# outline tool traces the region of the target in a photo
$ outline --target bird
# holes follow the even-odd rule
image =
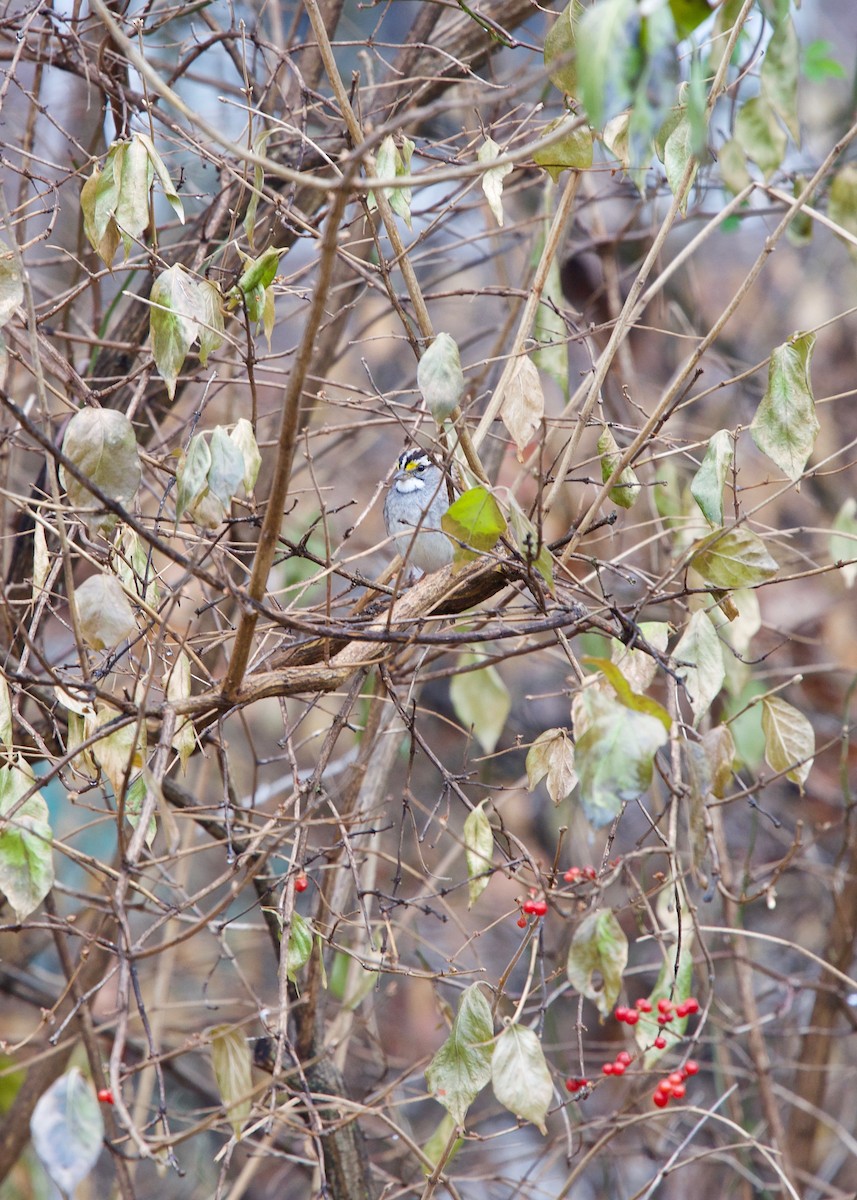
[[[384,505],[384,519],[388,535],[395,539],[396,548],[408,565],[424,574],[436,571],[453,561],[454,546],[441,527],[441,519],[449,506],[445,475],[437,461],[427,452],[417,446],[403,452],[398,459]]]

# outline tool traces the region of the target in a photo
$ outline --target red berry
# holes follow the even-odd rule
[[[672,1001],[667,998],[663,997],[658,1000],[657,1005],[658,1012],[664,1015],[672,1011],[673,1007]]]
[[[522,903],[522,909],[523,913],[533,915],[536,911],[536,901],[529,899]]]
[[[652,1013],[652,1003],[646,998],[639,998],[635,1003],[637,1010],[642,1013]]]
[[[697,998],[693,997],[689,997],[685,1002],[684,1006],[689,1014],[694,1014],[698,1012],[700,1008],[700,1004]]]
[[[630,1026],[634,1026],[638,1023],[640,1015],[638,1011],[632,1010],[628,1010],[624,1021]]]
[[[597,873],[596,869],[592,866],[584,867],[582,872],[585,877],[590,880],[594,881],[597,877]]]
[[[658,1108],[662,1108],[666,1107],[669,1101],[669,1095],[660,1091],[656,1091],[653,1096],[653,1102]]]
[[[684,1077],[681,1072],[676,1071],[671,1073],[668,1078],[670,1083],[674,1088],[682,1084],[684,1080]]]
[[[568,1078],[565,1082],[566,1089],[571,1093],[576,1093],[580,1087],[580,1081],[575,1078]]]
[[[582,871],[580,867],[571,867],[564,873],[564,880],[569,883],[574,883],[580,878]]]
[[[622,1062],[617,1061],[612,1064],[613,1068],[612,1074],[619,1076],[624,1075],[626,1068],[626,1064]]]
[[[626,1022],[631,1010],[624,1006],[618,1006],[615,1010],[615,1019],[620,1022]]]
[[[302,892],[306,890],[308,886],[308,879],[305,873],[300,873],[295,879],[295,891]]]
[[[541,917],[545,916],[548,910],[548,906],[545,900],[534,901],[532,910],[535,916]]]
[[[98,1089],[97,1098],[100,1103],[114,1104],[114,1097],[111,1089],[108,1088]]]
[[[699,1071],[699,1065],[697,1061],[690,1059],[685,1064],[683,1069],[685,1076],[691,1076],[696,1075]]]
[[[668,1096],[672,1094],[673,1086],[671,1082],[668,1078],[661,1079],[656,1087],[658,1091]]]
[[[674,1086],[672,1094],[677,1099],[683,1099],[687,1091],[683,1083],[678,1085]]]
[[[658,1036],[654,1041],[654,1047],[662,1050],[666,1048],[667,1044],[667,1039],[662,1036]]]
[[[602,1073],[608,1076],[614,1073],[615,1064],[611,1062],[605,1062],[602,1066]]]
[[[628,1066],[632,1061],[632,1055],[627,1051],[623,1050],[618,1053],[615,1061]]]
[[[518,918],[516,923],[519,928],[526,928],[528,923],[525,917],[523,915]]]
[[[686,1003],[681,1003],[676,1006],[675,1011],[676,1017],[681,1018],[685,1018],[688,1014],[688,1009]]]

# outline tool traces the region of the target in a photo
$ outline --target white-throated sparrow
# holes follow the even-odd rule
[[[429,453],[415,446],[401,454],[385,500],[384,515],[387,534],[395,539],[396,548],[408,565],[419,568],[424,573],[433,572],[453,561],[453,545],[441,529],[441,519],[449,506],[446,482],[442,470]]]

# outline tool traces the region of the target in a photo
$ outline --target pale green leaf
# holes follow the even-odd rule
[[[746,101],[739,109],[735,123],[735,138],[750,159],[758,165],[767,181],[780,166],[786,152],[787,136],[768,100],[761,95]]]
[[[750,426],[750,431],[756,445],[792,480],[799,479],[811,454],[820,426],[816,413],[810,374],[811,359],[816,340],[815,333],[795,334],[786,342],[773,351],[770,362],[767,389]]]
[[[458,1126],[451,1114],[447,1112],[443,1116],[431,1136],[422,1146],[423,1153],[428,1160],[428,1164],[423,1163],[423,1173],[428,1176],[437,1165],[449,1146],[450,1148],[445,1161],[449,1163],[463,1144],[464,1138],[457,1137],[450,1146],[450,1139]]]
[[[630,647],[616,639],[611,644],[611,659],[617,665],[633,691],[639,694],[645,692],[654,680],[658,669],[658,662],[651,654],[640,648]],[[639,634],[652,649],[662,654],[666,651],[671,627],[665,622],[649,621],[639,623]]]
[[[131,606],[116,576],[108,573],[99,573],[86,579],[75,589],[74,600],[81,634],[88,645],[95,650],[106,649],[136,635],[137,627]]]
[[[510,523],[514,534],[517,547],[524,561],[538,571],[550,591],[554,591],[553,559],[550,551],[541,539],[536,528],[514,499],[510,496]]]
[[[593,688],[587,688],[580,697],[582,711],[586,720],[586,728],[576,739],[576,766],[579,776],[581,805],[590,823],[598,828],[610,823],[618,814],[624,802],[635,799],[643,793],[651,783],[655,753],[666,742],[668,735],[663,723],[657,717],[635,711]]]
[[[493,833],[482,802],[469,813],[465,821],[463,830],[468,877],[469,902],[468,907],[472,906],[488,885],[493,861]]]
[[[775,27],[767,45],[761,71],[761,90],[773,109],[787,128],[795,142],[800,145],[800,128],[797,101],[797,92],[800,69],[800,47],[792,19],[787,14]]]
[[[429,1090],[437,1101],[445,1107],[458,1125],[463,1125],[468,1107],[491,1078],[491,1061],[493,1049],[493,1024],[490,1007],[477,984],[472,984],[463,992],[450,1034],[433,1058],[426,1071],[426,1078]]]
[[[731,529],[716,531],[694,544],[690,565],[699,573],[707,584],[726,590],[755,586],[773,577],[779,568],[777,563],[768,552],[761,538],[742,525]]]
[[[857,165],[849,163],[835,174],[829,188],[827,214],[830,220],[853,238],[857,238]],[[857,249],[852,242],[847,242],[849,252],[853,259],[857,256]]]
[[[502,201],[503,187],[503,179],[514,170],[511,162],[490,168],[483,172],[481,179],[481,186],[489,207],[498,225],[502,227],[504,223],[504,217]],[[499,156],[500,148],[492,138],[487,137],[477,152],[477,160],[481,163],[491,163]]]
[[[54,1081],[38,1100],[30,1119],[30,1130],[33,1147],[50,1178],[64,1196],[72,1197],[78,1185],[86,1179],[94,1169],[103,1149],[104,1125],[102,1114],[91,1084],[85,1080],[76,1066]]]
[[[464,670],[453,677],[450,686],[450,696],[455,714],[466,729],[472,731],[487,755],[494,751],[503,729],[511,708],[511,701],[508,691],[495,666],[487,666],[477,670]],[[458,668],[466,668],[480,660],[477,655],[466,653],[458,659]]]
[[[190,698],[191,692],[191,678],[190,661],[183,649],[178,654],[168,675],[166,693],[168,701],[172,703]],[[183,773],[186,769],[187,763],[193,753],[196,743],[193,720],[189,717],[178,717],[172,740],[172,747],[178,754]]]
[[[540,1040],[533,1030],[515,1024],[507,1027],[497,1039],[492,1060],[492,1086],[495,1097],[504,1107],[521,1119],[533,1123],[544,1136],[547,1132],[545,1120],[553,1095],[553,1085]]]
[[[603,1018],[609,1015],[622,987],[622,981],[628,958],[628,946],[627,939],[614,913],[609,908],[587,914],[575,932],[568,952],[566,970],[569,981],[578,992],[595,1004]]]
[[[833,522],[829,542],[829,552],[834,563],[842,564],[839,569],[846,587],[851,588],[857,576],[857,502],[853,497],[849,497],[843,503]]]
[[[548,793],[555,804],[567,799],[578,782],[575,766],[574,744],[565,729],[548,729],[538,737],[529,749],[526,760],[528,790],[532,791],[545,776]]]
[[[672,653],[678,675],[682,678],[694,715],[694,725],[706,713],[721,690],[725,677],[722,646],[711,620],[705,610],[699,610],[692,615],[685,631]]]
[[[588,665],[594,665],[605,677],[614,691],[620,703],[636,712],[649,714],[659,720],[668,732],[671,727],[672,721],[666,709],[654,699],[637,693],[631,688],[625,675],[616,663],[603,657],[587,656],[582,661]]]
[[[17,920],[22,923],[41,903],[53,885],[52,831],[48,819],[48,807],[40,792],[36,792],[17,808],[21,799],[34,785],[35,777],[31,767],[23,759],[0,766],[0,888],[14,911]]]
[[[461,367],[459,347],[450,334],[441,331],[422,356],[417,367],[417,384],[424,400],[438,425],[450,417],[464,393],[466,385]]]
[[[613,116],[627,105],[630,100],[636,80],[633,73],[634,57],[631,44],[639,17],[636,0],[600,0],[585,11],[576,26],[577,66],[581,99],[592,125],[599,128],[605,119]]]
[[[125,507],[133,500],[143,476],[133,425],[124,414],[114,409],[83,407],[71,419],[64,433],[62,451],[82,473],[106,495]],[[73,476],[60,467],[60,479],[67,492],[69,502],[84,522],[91,536],[96,531],[107,533],[115,526],[117,518],[112,512],[106,511],[92,493]]]
[[[13,715],[10,690],[4,676],[0,673],[0,743],[9,751],[13,751]]]
[[[211,466],[211,454],[205,433],[198,433],[192,437],[186,453],[180,461],[176,474],[177,482],[176,518],[177,522],[186,511],[194,506],[208,488],[208,473]]]
[[[777,696],[768,696],[762,702],[762,723],[765,739],[765,758],[769,766],[776,772],[785,772],[788,779],[796,783],[801,791],[811,769],[815,747],[815,737],[812,725],[800,711]]]
[[[242,1030],[223,1025],[207,1030],[211,1040],[212,1065],[219,1093],[236,1138],[240,1137],[242,1129],[250,1115],[252,1086],[252,1058],[246,1035]]]
[[[734,443],[729,430],[721,429],[712,435],[701,465],[691,481],[690,487],[691,493],[709,523],[714,526],[721,526],[723,522],[723,491],[734,457]]]
[[[23,302],[24,292],[19,257],[9,246],[5,240],[0,237],[0,327],[8,323],[16,310]]]
[[[181,264],[177,263],[157,277],[152,287],[150,323],[152,348],[156,366],[166,384],[170,399],[174,398],[177,380],[191,346],[199,334],[197,319],[200,309],[200,302],[196,282]]]
[[[718,725],[703,733],[702,744],[709,764],[711,785],[711,790],[715,797],[723,799],[731,782],[736,754],[735,744],[729,725]]]
[[[312,930],[308,923],[297,911],[293,910],[291,915],[288,944],[286,955],[287,976],[292,982],[296,981],[297,972],[305,966],[312,952],[313,939]]]
[[[576,96],[578,91],[575,45],[576,37],[576,23],[583,11],[583,7],[579,0],[571,0],[554,21],[546,36],[543,54],[545,68],[551,81],[558,90],[568,95]]]
[[[664,164],[668,183],[674,196],[681,197],[680,212],[685,216],[692,183],[696,176],[698,165],[693,146],[693,130],[686,110],[682,110],[681,118],[666,140],[664,151]],[[681,188],[688,166],[693,161],[693,170],[687,185],[682,193]]]
[[[251,423],[245,418],[240,418],[230,433],[230,437],[241,452],[244,465],[244,472],[242,481],[245,493],[249,495],[253,490],[258,477],[261,464],[261,457]]]
[[[522,354],[515,364],[507,387],[500,414],[505,425],[516,445],[518,461],[523,462],[524,451],[540,428],[544,415],[544,396],[538,371],[528,356]]]
[[[211,433],[210,446],[211,463],[208,470],[207,481],[209,492],[227,509],[243,482],[245,465],[241,449],[226,431],[225,427],[217,425]]]
[[[501,535],[506,529],[506,521],[494,496],[485,487],[477,486],[466,491],[451,505],[441,520],[442,529],[455,540],[455,562],[458,566],[474,559],[480,554],[492,549]]]
[[[129,142],[122,157],[118,197],[113,215],[123,240],[126,259],[131,250],[133,243],[140,240],[149,224],[149,189],[153,171],[145,146],[139,137],[135,136]]]
[[[183,205],[167,168],[150,137],[142,133],[136,133],[136,138],[145,146],[152,166],[162,186],[165,197],[173,210],[180,223],[185,224]]]
[[[674,1018],[667,1027],[667,1045],[663,1050],[653,1045],[654,1041],[664,1031],[657,1023],[657,1003],[662,998],[671,999],[677,1004],[688,998],[692,993],[694,931],[691,922],[690,914],[685,911],[682,915],[682,933],[680,947],[670,946],[666,960],[662,963],[656,983],[648,998],[654,1010],[649,1014],[641,1013],[633,1032],[637,1046],[644,1051],[643,1065],[646,1070],[652,1070],[663,1055],[669,1052],[685,1032],[688,1022],[687,1018]],[[671,894],[673,889],[664,889]],[[659,915],[663,911],[659,906]]]
[[[626,466],[620,473],[608,494],[612,502],[626,509],[633,505],[640,493],[641,485],[635,473],[630,466]],[[602,482],[607,482],[622,459],[622,454],[609,427],[605,426],[598,440],[597,449],[601,459]]]
[[[566,133],[546,147],[534,151],[533,158],[536,164],[546,171],[555,183],[564,170],[588,170],[593,164],[593,139],[591,130],[585,126],[576,128],[570,127]],[[563,116],[549,123],[542,131],[541,136],[546,137],[562,126],[572,124],[570,117]]]

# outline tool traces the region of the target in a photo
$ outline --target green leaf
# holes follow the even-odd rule
[[[712,621],[704,610],[699,610],[692,615],[685,631],[672,654],[678,672],[683,681],[694,715],[694,725],[698,723],[722,689],[725,677],[722,647]]]
[[[702,577],[707,584],[726,590],[758,585],[773,577],[779,569],[778,563],[769,554],[760,537],[742,525],[728,530],[718,530],[693,544],[690,564]]]
[[[504,223],[504,216],[502,204],[503,182],[504,178],[514,170],[511,162],[487,169],[483,173],[481,179],[481,185],[489,207],[498,225],[502,227]],[[481,163],[491,163],[499,156],[500,148],[492,138],[487,137],[477,152],[477,160]]]
[[[466,385],[461,367],[459,347],[450,334],[441,331],[423,354],[417,368],[417,384],[424,400],[439,426],[450,417],[464,393]]]
[[[611,659],[619,668],[633,691],[640,694],[646,691],[653,681],[657,673],[658,663],[652,655],[641,648],[629,647],[617,640],[613,640],[611,647]],[[639,623],[639,634],[652,649],[662,654],[666,651],[671,627],[666,622],[650,621]]]
[[[541,540],[536,528],[514,499],[510,497],[510,521],[518,550],[525,562],[537,570],[552,593],[554,589],[553,566],[553,559],[549,549]]]
[[[591,167],[593,159],[593,137],[590,129],[586,127],[570,128],[563,137],[544,148],[536,150],[533,155],[534,161],[549,174],[552,180],[556,183],[564,170],[586,170]],[[541,132],[541,136],[546,137],[564,123],[570,124],[568,116],[563,116],[547,124]]]
[[[152,170],[148,154],[141,139],[136,135],[128,143],[122,156],[118,198],[113,215],[123,241],[126,259],[132,248],[134,241],[141,239],[149,224],[149,192],[152,176]]]
[[[581,994],[595,1004],[602,1018],[609,1015],[622,987],[623,973],[627,965],[628,955],[627,939],[614,913],[609,908],[588,914],[579,925],[574,935],[568,952],[566,969],[569,982]]]
[[[834,47],[826,40],[817,39],[806,45],[803,52],[802,71],[806,79],[812,82],[821,82],[828,78],[846,78],[846,72],[842,65],[832,54]]]
[[[566,303],[563,293],[559,256],[554,256],[550,263],[541,299],[536,312],[534,335],[539,344],[532,356],[535,366],[550,376],[557,383],[566,401],[569,394],[568,347],[569,332],[562,314]],[[554,193],[552,187],[545,192]],[[540,239],[542,251],[544,239]]]
[[[23,285],[18,255],[14,253],[5,240],[0,237],[0,327],[7,324],[23,301],[24,294]]]
[[[632,50],[632,42],[638,26],[639,18],[635,0],[600,0],[585,11],[577,25],[577,66],[581,98],[591,124],[597,128],[608,118],[625,108],[631,97],[638,61]]]
[[[474,1099],[491,1078],[491,1061],[493,1049],[493,1024],[490,1007],[476,983],[472,984],[463,993],[450,1034],[433,1058],[426,1071],[426,1078],[429,1090],[437,1101],[445,1107],[458,1126],[463,1124],[467,1110]]]
[[[205,366],[211,352],[219,348],[223,341],[224,321],[222,299],[219,289],[207,279],[196,280],[196,290],[194,311],[198,327],[199,353],[200,363]]]
[[[121,796],[126,779],[141,771],[145,762],[146,744],[146,728],[144,723],[139,727],[134,722],[115,726],[116,711],[107,705],[99,704],[97,708],[96,720],[87,727],[90,734],[103,728],[105,732],[93,745],[92,752],[108,779],[116,797]],[[145,795],[145,789],[136,784],[128,821],[136,827]]]
[[[198,433],[193,436],[186,453],[181,459],[176,473],[177,485],[176,522],[203,496],[208,486],[208,473],[211,466],[211,454],[205,433]]]
[[[492,1086],[495,1097],[504,1107],[521,1119],[533,1123],[544,1136],[547,1132],[545,1120],[553,1095],[553,1085],[540,1040],[533,1030],[514,1024],[507,1027],[497,1039],[492,1060]]]
[[[769,101],[762,95],[746,101],[739,110],[735,122],[735,138],[750,159],[758,165],[767,181],[780,166],[786,151],[787,135],[780,125]]]
[[[487,666],[477,670],[465,670],[453,677],[450,686],[450,696],[455,714],[467,730],[471,729],[486,754],[491,754],[495,748],[503,729],[511,708],[511,700],[507,689],[495,667]],[[465,668],[480,661],[479,655],[464,653],[458,660],[458,668]]]
[[[484,812],[484,800],[470,812],[465,820],[463,830],[465,849],[465,857],[468,869],[469,909],[489,884],[494,848],[493,833],[487,816]]]
[[[786,231],[789,242],[794,246],[801,247],[809,244],[813,237],[814,220],[803,206],[795,215],[789,224]],[[809,179],[805,175],[799,174],[795,176],[792,188],[793,198],[798,198],[805,190]],[[809,204],[812,199],[811,195],[804,203]]]
[[[799,479],[811,454],[820,426],[816,413],[810,374],[811,359],[816,340],[815,333],[796,334],[772,352],[769,368],[767,389],[750,426],[750,432],[756,445],[792,480]]]
[[[294,983],[298,972],[306,965],[312,952],[313,940],[312,930],[306,920],[294,909],[291,915],[288,945],[286,953],[287,974],[290,981]]]
[[[507,526],[505,519],[494,496],[484,487],[478,486],[467,490],[454,502],[443,516],[441,522],[442,529],[456,541],[454,561],[459,566],[478,557],[479,554],[492,549]]]
[[[445,1113],[431,1136],[424,1144],[422,1148],[424,1154],[428,1160],[428,1164],[423,1163],[423,1173],[428,1176],[440,1161],[449,1144],[452,1135],[456,1128],[457,1124],[450,1113]],[[464,1138],[456,1138],[446,1159],[447,1164],[451,1161],[463,1144]]]
[[[88,645],[95,650],[106,649],[136,635],[137,627],[131,606],[117,577],[105,571],[89,577],[75,588],[74,601],[81,634]]]
[[[255,164],[253,186],[247,206],[243,226],[247,240],[252,249],[254,245],[255,223],[259,199],[264,182],[264,173],[261,166]],[[261,131],[253,141],[253,152],[257,155],[263,155],[267,141],[275,131],[273,127]]]
[[[722,799],[731,782],[736,754],[735,744],[729,725],[719,725],[705,732],[701,740],[709,764],[711,784],[711,790],[715,797]]]
[[[612,502],[626,509],[632,507],[639,495],[641,488],[638,478],[630,466],[626,466],[621,472],[608,494]],[[605,426],[598,440],[597,450],[601,458],[602,483],[607,481],[621,460],[622,454],[609,427]]]
[[[14,911],[18,921],[22,922],[38,907],[53,885],[52,831],[48,819],[48,807],[40,792],[36,792],[11,816],[12,810],[35,783],[34,772],[23,759],[0,767],[0,888]]]
[[[387,179],[409,174],[415,142],[403,137],[401,150],[397,146],[392,133],[383,139],[376,156],[375,173],[378,178]],[[411,227],[411,189],[407,187],[401,188],[391,187],[385,189],[393,212],[402,218],[410,230]],[[377,208],[377,202],[371,190],[367,196],[367,204],[370,212]]]
[[[538,737],[529,749],[526,759],[528,790],[532,792],[541,780],[546,777],[546,786],[550,797],[556,805],[569,797],[578,781],[575,766],[574,745],[566,730],[556,728],[545,731]]]
[[[576,38],[576,24],[583,11],[583,7],[579,0],[570,0],[554,22],[547,34],[544,46],[544,63],[551,81],[557,89],[567,95],[574,96],[578,95],[578,85],[575,48]]]
[[[157,278],[152,286],[150,324],[152,348],[156,366],[166,384],[170,399],[174,399],[177,380],[191,346],[200,332],[196,317],[200,309],[200,300],[195,281],[180,263],[176,263]]]
[[[654,1046],[654,1041],[663,1030],[657,1023],[657,1004],[661,998],[671,998],[676,1004],[685,1000],[692,994],[693,956],[694,934],[689,913],[683,913],[681,944],[677,954],[674,948],[670,948],[667,959],[662,964],[657,980],[649,998],[653,1010],[651,1014],[642,1013],[634,1030],[636,1045],[644,1051],[643,1064],[644,1070],[652,1070],[661,1058],[675,1043],[670,1036],[667,1040],[667,1046],[663,1049]],[[674,1018],[667,1028],[679,1038],[684,1034],[688,1022],[687,1018]]]
[[[125,794],[124,815],[130,826],[135,829],[139,824],[148,790],[148,784],[145,775],[154,783],[154,778],[149,771],[139,773],[137,777],[128,787]],[[153,814],[149,819],[145,836],[145,840],[147,847],[151,848],[157,833],[157,821]],[[96,752],[105,746],[111,739],[107,738],[98,743],[95,748]],[[96,753],[96,757],[101,761],[100,756]],[[126,727],[121,732],[125,732]]]
[[[245,493],[249,495],[253,490],[258,477],[261,464],[261,457],[251,423],[245,418],[239,418],[229,436],[241,452],[244,468],[242,481]]]
[[[857,578],[857,502],[853,497],[849,497],[843,503],[833,522],[829,542],[829,552],[834,563],[842,563],[840,570],[846,587],[851,588]]]
[[[675,24],[677,33],[680,39],[686,38],[711,16],[712,10],[707,0],[669,0],[669,5]]]
[[[92,247],[108,267],[112,269],[112,262],[120,240],[120,234],[114,218],[119,198],[122,164],[128,142],[120,141],[112,144],[106,156],[103,170],[95,166],[91,175],[82,187],[80,199],[85,233]]]
[[[138,133],[134,136],[145,146],[151,164],[162,186],[165,197],[173,210],[180,223],[185,224],[183,205],[174,185],[168,170],[150,137],[142,133]]]
[[[720,175],[724,186],[735,196],[753,182],[747,166],[746,156],[743,149],[737,140],[733,138],[723,144],[717,154]]]
[[[62,444],[62,451],[80,471],[105,494],[127,508],[136,494],[143,475],[133,425],[124,414],[114,409],[83,407],[73,416],[67,425]],[[116,516],[103,508],[93,494],[73,476],[60,467],[60,480],[67,493],[69,502],[84,522],[91,536],[96,532],[109,533],[117,522]]]
[[[714,526],[721,526],[723,522],[723,491],[734,457],[734,442],[729,430],[721,429],[712,435],[701,465],[691,481],[690,488],[691,494],[709,523]]]
[[[13,731],[13,715],[10,691],[5,678],[0,673],[0,743],[10,753],[13,749],[14,736]]]
[[[587,818],[597,829],[609,823],[618,815],[624,802],[635,799],[647,789],[652,779],[654,755],[669,737],[662,722],[649,714],[636,712],[593,688],[587,688],[580,697],[586,727],[576,740],[576,762],[580,784],[580,801]]]
[[[797,92],[800,50],[797,36],[791,17],[787,15],[776,26],[768,42],[761,70],[761,91],[791,135],[796,144],[800,145],[800,128],[797,105]]]
[[[211,462],[207,476],[208,491],[221,503],[225,511],[242,485],[244,474],[244,459],[239,447],[223,426],[216,426],[211,434],[210,446]]]
[[[815,735],[811,724],[801,712],[777,696],[768,696],[762,702],[762,726],[765,738],[765,760],[774,771],[786,773],[788,779],[796,783],[801,791],[811,769],[815,750]]]
[[[63,1195],[71,1197],[80,1183],[93,1171],[103,1148],[104,1122],[93,1088],[83,1077],[79,1069],[75,1067],[56,1080],[40,1098],[30,1117],[30,1131],[33,1146],[48,1175]]]
[[[693,146],[693,130],[686,110],[682,110],[681,118],[667,138],[664,149],[664,164],[668,183],[674,196],[679,197],[682,185],[688,165],[693,161],[693,170],[687,186],[681,194],[680,212],[686,214],[691,187],[696,175],[698,167]]]
[[[624,673],[616,663],[606,658],[587,656],[583,660],[586,664],[595,666],[607,679],[621,704],[634,711],[645,713],[659,720],[669,733],[672,723],[671,717],[664,707],[652,698],[639,694],[632,689]]]
[[[250,1115],[251,1110],[252,1076],[252,1059],[246,1036],[241,1030],[222,1025],[210,1028],[212,1065],[219,1093],[236,1138],[240,1137],[243,1127]]]
[[[847,164],[835,175],[830,185],[828,200],[828,216],[832,222],[853,237],[857,237],[857,165]],[[857,248],[849,241],[848,248],[852,257],[857,257]]]

